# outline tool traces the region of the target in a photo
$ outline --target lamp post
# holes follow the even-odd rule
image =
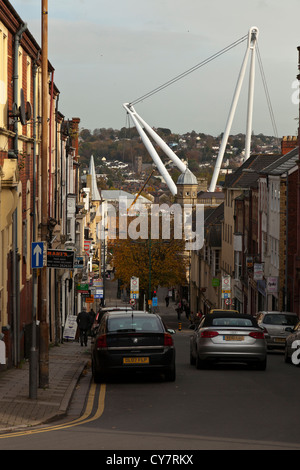
[[[48,76],[48,0],[42,0],[42,134],[41,157],[41,212],[42,216],[41,223],[41,237],[42,241],[47,242],[47,226],[48,222],[47,218],[48,210],[48,194],[47,190],[48,186],[48,99],[49,95]],[[40,364],[39,385],[41,389],[49,386],[49,339],[47,317],[47,268],[43,267],[41,271],[40,320]]]
[[[152,242],[151,235],[150,233],[148,241],[149,247],[149,301],[151,301],[152,288],[151,283],[152,279],[151,281],[152,266],[151,264],[152,246]],[[151,311],[151,305],[148,301],[149,311]]]

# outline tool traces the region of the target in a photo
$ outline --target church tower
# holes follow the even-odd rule
[[[189,169],[188,169],[179,176],[177,183],[177,191],[176,202],[181,205],[189,204],[196,205],[197,203],[197,197],[198,183],[197,179]]]

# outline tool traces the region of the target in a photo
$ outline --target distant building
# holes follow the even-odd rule
[[[142,172],[143,161],[142,156],[136,156],[134,160],[134,169],[138,175],[139,174]]]
[[[177,191],[178,189],[176,200],[177,203],[183,205],[188,204],[197,205],[197,197],[198,183],[197,179],[189,169],[188,169],[179,176],[177,183]]]

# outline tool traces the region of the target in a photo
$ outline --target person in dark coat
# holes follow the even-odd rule
[[[82,347],[84,342],[86,347],[87,345],[88,336],[88,332],[92,326],[91,322],[91,318],[85,307],[83,309],[78,315],[76,320],[79,328],[80,334],[80,342]]]

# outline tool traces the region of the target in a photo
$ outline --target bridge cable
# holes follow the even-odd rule
[[[150,97],[175,83],[180,80],[184,78],[197,70],[207,64],[224,54],[241,43],[248,39],[248,35],[241,38],[208,58],[182,73],[172,79],[161,85],[137,99],[131,102],[130,105],[134,105]]]
[[[257,44],[257,55],[262,79],[267,101],[267,103],[269,111],[273,129],[276,138],[279,140],[279,137],[276,123],[274,114],[271,100],[268,88],[267,82],[264,71],[261,57],[259,49]]]

